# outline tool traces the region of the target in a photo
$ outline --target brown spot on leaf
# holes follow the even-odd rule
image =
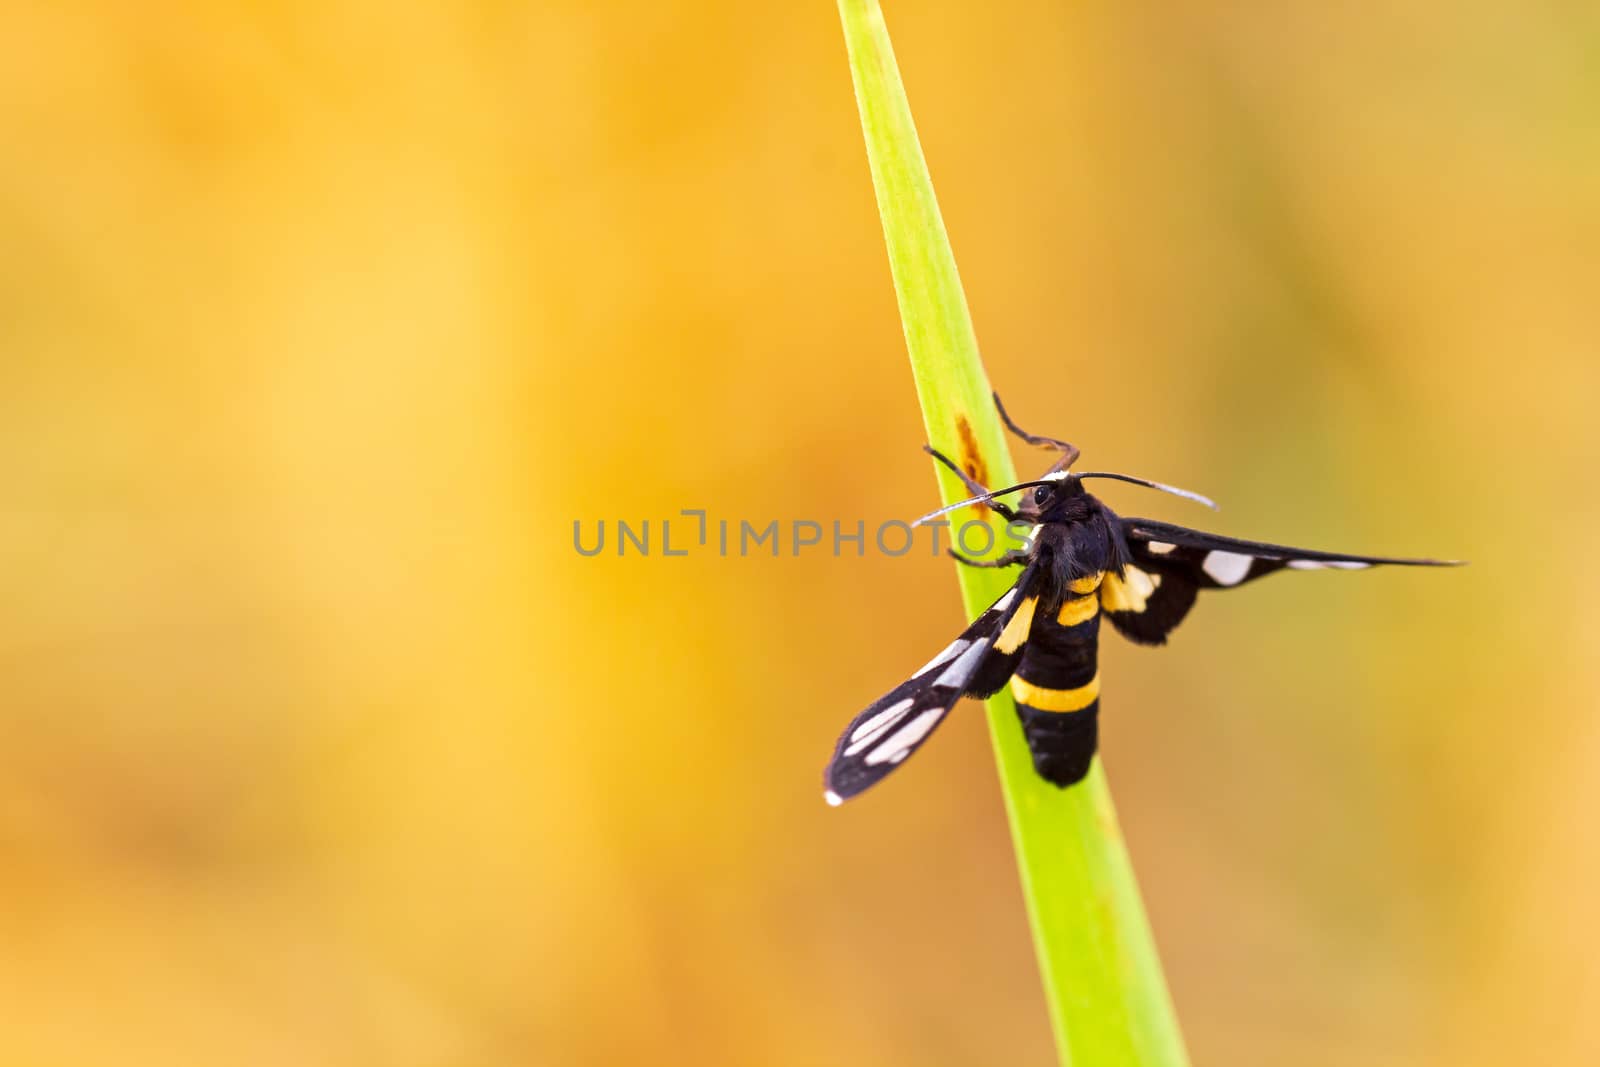
[[[980,454],[975,435],[969,422],[965,415],[959,413],[956,417],[956,427],[959,444],[958,461],[964,471],[975,481],[984,486],[988,486],[988,473]],[[985,504],[973,505],[985,513],[989,510]]]

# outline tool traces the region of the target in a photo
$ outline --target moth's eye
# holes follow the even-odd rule
[[[1034,493],[1034,503],[1041,506],[1047,503],[1050,498],[1052,490],[1050,486],[1039,486]]]

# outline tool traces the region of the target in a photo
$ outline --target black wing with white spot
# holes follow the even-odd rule
[[[873,786],[916,751],[963,695],[987,696],[1005,684],[1016,664],[1027,635],[1018,611],[1026,603],[1030,622],[1038,565],[1029,564],[1012,588],[985,611],[960,636],[909,679],[861,712],[841,734],[825,774],[826,800],[835,806]],[[1017,634],[1008,629],[1015,619]]]
[[[1231,588],[1279,570],[1357,570],[1380,565],[1435,566],[1457,565],[1455,561],[1347,555],[1230,538],[1147,519],[1121,519],[1121,531],[1131,559],[1119,583],[1108,583],[1102,591],[1102,603],[1112,624],[1131,641],[1160,645],[1185,616],[1201,589]]]

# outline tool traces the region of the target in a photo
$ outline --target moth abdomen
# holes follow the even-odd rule
[[[1044,779],[1065,788],[1086,776],[1098,742],[1099,682],[1097,655],[1101,574],[1093,574],[1068,581],[1058,608],[1036,619],[1031,640],[1012,682],[1012,692],[1036,770]]]
[[[1062,788],[1078,783],[1087,775],[1098,746],[1098,700],[1079,711],[1070,713],[1047,712],[1025,705],[1018,704],[1018,712],[1036,771],[1044,779]]]

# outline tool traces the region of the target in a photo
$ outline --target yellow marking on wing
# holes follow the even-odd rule
[[[1100,586],[1104,572],[1077,579],[1069,582],[1069,588],[1071,592],[1079,595],[1092,593]]]
[[[1099,600],[1093,595],[1076,598],[1070,598],[1064,601],[1058,615],[1058,624],[1063,627],[1070,627],[1078,625],[1094,617],[1100,608]]]
[[[1131,565],[1126,568],[1123,578],[1108,572],[1100,589],[1100,598],[1107,611],[1141,613],[1146,609],[1148,599],[1159,586],[1161,575],[1149,573]]]
[[[1013,676],[1010,683],[1013,695],[1017,702],[1042,711],[1066,713],[1082,710],[1095,702],[1099,698],[1100,684],[1098,673],[1084,686],[1072,689],[1049,689],[1033,685],[1018,675]]]
[[[1030,596],[1024,600],[995,643],[994,649],[1003,654],[1009,654],[1015,651],[1026,639],[1030,631],[1038,600],[1037,596]]]

